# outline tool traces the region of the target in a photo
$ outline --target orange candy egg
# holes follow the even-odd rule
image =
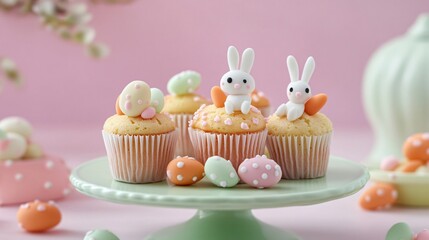
[[[178,157],[173,160],[168,164],[167,169],[167,174],[168,180],[172,183],[176,185],[182,186],[191,185],[201,180],[204,176],[204,167],[202,163],[191,157]]]
[[[227,97],[224,92],[223,92],[219,86],[213,86],[211,90],[211,98],[214,105],[218,108],[224,107],[224,103],[225,103]]]
[[[323,107],[326,104],[328,97],[326,94],[318,94],[313,96],[306,102],[305,107],[305,112],[309,115],[311,116],[319,112]]]
[[[119,95],[116,101],[115,106],[116,114],[120,115],[124,115],[124,114],[120,108],[119,105],[119,101],[120,97]]]
[[[29,232],[43,232],[48,230],[54,227],[60,223],[61,219],[61,214],[59,209],[55,206],[53,202],[47,202],[49,203],[39,201],[35,200],[37,201],[27,203],[20,206],[17,215],[17,219],[20,226],[25,230]]]
[[[393,186],[389,184],[381,183],[376,183],[370,187],[362,194],[360,198],[359,203],[361,207],[367,210],[378,210],[388,208],[392,206],[395,202],[397,198],[397,192]]]
[[[429,160],[429,133],[419,133],[411,136],[406,140],[403,146],[403,151],[404,155],[408,160],[415,161],[419,161],[424,164],[426,164]]]

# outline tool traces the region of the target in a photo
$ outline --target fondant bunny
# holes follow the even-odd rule
[[[308,83],[313,73],[315,67],[315,63],[313,57],[309,57],[306,62],[303,71],[302,77],[303,78],[299,79],[299,71],[298,64],[295,58],[290,55],[287,59],[287,63],[291,81],[287,88],[287,94],[289,101],[286,103],[279,106],[275,113],[279,117],[287,115],[287,121],[293,121],[301,117],[304,112],[305,108],[305,104],[311,97],[311,91],[310,87]]]
[[[239,58],[239,54],[237,50],[233,45],[228,48],[227,58],[230,71],[224,74],[221,79],[220,83],[221,89],[227,96],[225,103],[225,109],[226,113],[230,114],[236,111],[240,111],[244,114],[246,114],[250,111],[251,105],[251,99],[250,95],[255,88],[255,82],[253,78],[250,74],[254,59],[254,52],[252,48],[248,48],[244,51],[242,55],[242,59],[240,69],[238,69]]]

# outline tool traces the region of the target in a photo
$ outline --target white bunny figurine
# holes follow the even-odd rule
[[[280,117],[287,115],[287,121],[293,121],[299,118],[303,115],[305,108],[305,104],[311,97],[311,91],[310,87],[308,83],[314,71],[315,65],[314,59],[310,56],[307,60],[304,67],[302,77],[299,81],[299,71],[298,64],[295,58],[290,55],[287,59],[287,63],[291,81],[287,88],[287,95],[289,100],[286,104],[281,104],[276,111],[275,114]]]
[[[250,95],[255,88],[255,82],[253,78],[250,74],[254,59],[254,53],[253,49],[249,48],[245,49],[242,55],[242,59],[240,69],[238,69],[239,58],[239,54],[237,50],[233,45],[228,48],[227,58],[230,71],[224,74],[221,79],[220,84],[221,89],[227,96],[225,103],[225,109],[226,113],[230,114],[236,111],[240,111],[244,114],[246,114],[250,111],[251,105],[251,99]]]

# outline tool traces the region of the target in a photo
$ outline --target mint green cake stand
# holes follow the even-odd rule
[[[86,195],[103,200],[124,204],[133,204],[166,207],[189,208],[198,209],[194,217],[182,224],[168,228],[144,238],[146,240],[235,240],[239,239],[252,240],[295,240],[300,238],[293,234],[271,226],[260,221],[253,216],[250,209],[271,208],[317,204],[351,195],[361,189],[369,179],[369,173],[365,167],[357,163],[336,157],[331,156],[326,177],[309,180],[283,180],[273,188],[267,189],[255,189],[243,184],[231,189],[224,189],[216,187],[204,180],[192,186],[185,187],[171,186],[166,182],[143,184],[130,184],[114,181],[110,174],[107,158],[103,157],[82,164],[73,170],[70,179],[76,189]]]

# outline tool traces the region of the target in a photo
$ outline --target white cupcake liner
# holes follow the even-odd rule
[[[166,169],[168,164],[174,157],[174,153],[177,139],[175,130],[169,133],[154,135],[139,136],[127,135],[118,135],[109,133],[102,131],[111,173],[114,179],[119,181],[131,183],[145,183],[156,182],[164,180],[166,176]]]
[[[193,118],[193,114],[169,114],[172,118],[176,125],[178,135],[175,153],[175,156],[187,156],[194,157],[194,150],[190,138],[188,130],[189,122]]]
[[[240,134],[225,134],[207,133],[203,131],[197,130],[190,127],[189,130],[190,138],[195,151],[195,158],[204,163],[210,156],[220,156],[230,161],[235,169],[247,158],[251,158],[257,155],[263,155],[267,136],[267,129],[256,133]]]
[[[307,179],[321,177],[325,175],[327,169],[330,151],[330,145],[331,133],[317,136],[276,136],[268,135],[267,142],[267,147],[271,158],[279,164],[282,170],[283,174],[282,178],[287,179]]]

